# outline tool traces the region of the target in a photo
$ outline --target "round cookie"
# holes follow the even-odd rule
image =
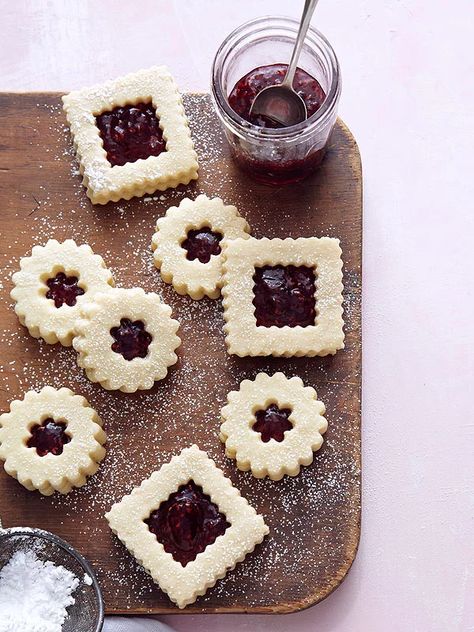
[[[99,416],[89,405],[86,399],[67,388],[55,389],[47,385],[40,392],[30,391],[26,393],[23,400],[16,400],[11,403],[10,412],[0,415],[0,459],[4,461],[4,470],[29,490],[38,490],[45,495],[50,495],[56,491],[66,495],[73,487],[79,487],[85,484],[87,477],[95,473],[105,455],[104,445],[106,438]]]
[[[171,318],[171,308],[162,302],[156,293],[147,293],[141,288],[124,289],[116,288],[106,293],[96,295],[93,301],[84,305],[81,313],[82,317],[76,322],[73,345],[78,353],[77,364],[83,368],[91,381],[98,382],[106,389],[128,392],[152,388],[155,381],[161,380],[167,375],[168,367],[178,362],[175,351],[181,342],[177,334],[179,322]]]
[[[268,477],[274,480],[280,480],[285,475],[296,476],[300,471],[301,465],[310,465],[313,460],[313,453],[319,449],[323,442],[322,434],[327,430],[327,422],[324,417],[325,405],[317,399],[316,391],[311,387],[305,387],[299,377],[287,378],[283,373],[279,372],[271,376],[260,372],[254,381],[243,380],[238,391],[231,391],[228,395],[228,402],[221,412],[223,420],[220,430],[220,439],[225,445],[226,455],[236,460],[238,468],[243,471],[251,470],[253,475],[258,478]]]
[[[219,297],[222,284],[222,259],[221,246],[224,239],[248,238],[250,229],[247,223],[239,214],[236,207],[227,205],[219,198],[210,199],[204,195],[200,195],[193,201],[187,198],[183,199],[179,206],[169,208],[165,216],[158,220],[152,242],[155,266],[160,269],[161,276],[166,283],[172,283],[176,292],[182,295],[187,294],[197,301],[205,296],[213,299]]]
[[[49,344],[60,343],[65,346],[71,346],[74,333],[74,324],[80,313],[81,305],[92,298],[96,292],[107,292],[114,284],[111,272],[106,266],[101,256],[94,254],[90,246],[85,244],[78,246],[71,238],[61,243],[52,239],[44,246],[34,246],[31,255],[20,260],[20,270],[12,275],[12,279],[15,286],[11,292],[11,297],[16,303],[15,310],[22,325],[26,326],[33,337],[42,338]]]

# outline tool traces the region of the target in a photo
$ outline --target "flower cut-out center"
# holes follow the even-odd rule
[[[187,252],[186,256],[188,260],[193,260],[197,259],[202,263],[208,263],[213,255],[219,255],[221,252],[220,242],[222,239],[222,234],[212,231],[209,227],[205,227],[195,230],[191,230],[187,233],[187,237],[182,244],[182,246]]]
[[[251,429],[261,434],[261,440],[266,443],[273,439],[278,442],[282,442],[285,437],[285,432],[290,431],[293,427],[289,417],[291,413],[291,409],[280,409],[275,403],[264,409],[257,411],[255,415],[256,420]]]
[[[27,442],[27,448],[35,448],[38,455],[42,457],[48,454],[58,455],[62,454],[64,445],[70,442],[72,438],[66,433],[67,422],[55,422],[52,418],[48,418],[40,424],[34,425],[30,430],[31,435]]]
[[[53,300],[56,308],[60,308],[65,304],[71,307],[76,304],[78,296],[84,295],[85,290],[78,285],[79,281],[78,276],[68,276],[63,272],[58,272],[55,277],[48,278],[46,282],[48,289],[46,293],[46,298]]]
[[[145,358],[148,353],[148,348],[152,341],[152,337],[150,333],[146,331],[144,323],[138,320],[132,322],[130,319],[124,318],[120,320],[120,326],[112,328],[109,332],[115,341],[111,346],[112,351],[121,354],[126,360],[130,361],[136,358]]]

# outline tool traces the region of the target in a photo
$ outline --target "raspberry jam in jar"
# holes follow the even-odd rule
[[[299,25],[297,21],[287,18],[274,18],[264,17],[251,21],[235,30],[223,43],[216,54],[213,67],[211,88],[214,104],[230,146],[232,154],[238,165],[255,179],[266,184],[279,185],[300,181],[312,173],[322,162],[337,115],[337,107],[341,90],[339,67],[334,51],[323,35],[310,27],[300,58],[293,85],[305,102],[308,113],[308,120],[290,127],[277,127],[268,120],[250,115],[250,108],[256,95],[265,87],[281,83],[285,74],[287,65],[284,61],[290,58]]]
[[[282,128],[283,126],[264,116],[250,114],[251,107],[257,95],[266,87],[281,84],[285,76],[288,66],[287,64],[272,64],[253,69],[238,81],[230,93],[228,99],[229,104],[235,112],[247,121],[258,127],[273,128]],[[308,118],[315,114],[322,104],[326,96],[318,81],[301,68],[297,68],[292,86],[306,104]]]

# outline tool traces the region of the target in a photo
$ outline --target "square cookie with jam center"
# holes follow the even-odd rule
[[[106,518],[112,530],[169,597],[180,609],[192,603],[239,563],[262,541],[269,531],[264,521],[240,494],[231,482],[206,454],[194,445],[175,456],[119,502],[113,505]]]
[[[229,353],[241,356],[322,356],[335,353],[344,347],[342,296],[342,252],[337,238],[319,237],[293,239],[239,239],[225,241],[223,245],[224,263],[224,284],[222,289],[225,323],[226,342]]]
[[[142,195],[188,183],[197,177],[198,163],[180,93],[171,75],[164,65],[136,72],[106,83],[72,92],[62,98],[78,159],[84,185],[88,196],[95,205]]]

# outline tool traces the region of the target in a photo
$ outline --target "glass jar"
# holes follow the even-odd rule
[[[326,95],[321,107],[307,120],[291,127],[275,129],[259,127],[246,121],[231,108],[228,102],[228,96],[237,82],[256,67],[289,62],[299,26],[299,21],[283,17],[261,17],[248,22],[234,30],[224,41],[218,50],[213,63],[211,92],[214,105],[228,140],[234,158],[240,167],[262,183],[279,185],[291,183],[304,179],[320,164],[324,156],[329,137],[336,120],[341,87],[339,64],[331,45],[319,31],[310,27],[303,47],[298,66],[318,80]]]

